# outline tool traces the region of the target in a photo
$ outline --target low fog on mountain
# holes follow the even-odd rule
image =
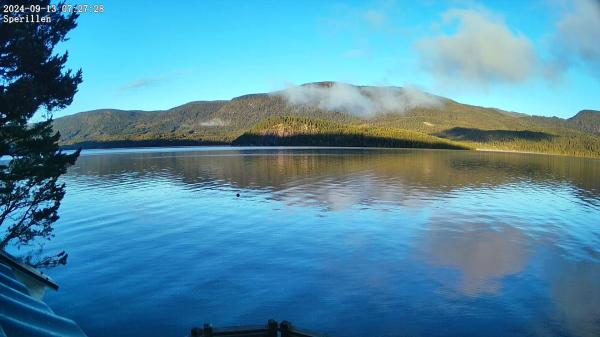
[[[298,86],[291,86],[280,92],[275,93],[286,98],[291,105],[307,105],[326,110],[347,112],[360,117],[371,117],[379,113],[396,112],[404,112],[415,107],[441,107],[443,102],[438,98],[413,87],[400,88],[396,87],[360,87],[338,82],[332,83],[327,82],[323,84],[310,84]]]

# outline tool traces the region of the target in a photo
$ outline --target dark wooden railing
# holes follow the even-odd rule
[[[326,335],[299,329],[295,327],[289,321],[284,321],[279,324],[274,320],[269,320],[265,326],[243,326],[219,328],[214,328],[209,324],[204,324],[204,328],[193,328],[191,331],[191,337],[216,337],[220,336],[229,337],[326,337]]]

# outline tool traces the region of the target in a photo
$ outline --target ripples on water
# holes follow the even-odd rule
[[[92,151],[83,154],[65,178],[68,187],[54,239],[46,249],[66,249],[70,254],[69,265],[49,271],[62,285],[60,292],[46,296],[56,312],[74,318],[90,336],[185,336],[191,327],[210,321],[217,326],[262,323],[269,318],[288,319],[301,326],[339,336],[510,336],[600,336],[600,161],[539,155],[417,150],[195,148]]]

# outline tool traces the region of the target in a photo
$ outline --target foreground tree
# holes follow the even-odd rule
[[[68,54],[54,54],[53,50],[58,43],[66,40],[66,34],[76,26],[77,14],[64,14],[60,10],[53,13],[43,11],[39,15],[49,15],[51,23],[0,23],[0,250],[4,250],[8,245],[23,246],[33,244],[39,238],[50,239],[53,235],[53,224],[59,217],[57,212],[65,192],[65,185],[57,180],[77,159],[79,151],[69,154],[62,152],[58,146],[59,134],[52,129],[52,113],[69,105],[82,79],[81,70],[74,72],[64,69]],[[50,0],[9,1],[0,0],[1,9],[6,4],[23,6],[39,5],[43,8],[50,4]],[[8,14],[14,17],[30,15],[29,11]],[[66,255],[61,253],[60,258],[64,261]],[[48,264],[52,260],[44,259]]]

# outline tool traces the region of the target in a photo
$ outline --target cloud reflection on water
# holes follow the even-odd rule
[[[458,288],[464,295],[475,296],[483,294],[498,294],[502,289],[502,278],[519,273],[526,267],[529,256],[526,245],[526,238],[520,229],[504,225],[498,230],[492,229],[486,224],[470,224],[466,223],[450,230],[440,230],[435,228],[435,224],[430,224],[429,231],[421,249],[428,263],[438,267],[446,267],[458,270],[461,274]]]
[[[416,325],[430,318],[450,324],[457,314],[471,315],[474,322],[486,322],[486,314],[506,313],[505,326],[526,325],[524,332],[530,333],[534,322],[539,325],[534,335],[597,335],[599,327],[600,233],[593,223],[600,212],[600,165],[594,160],[564,157],[451,151],[330,149],[272,149],[248,150],[235,148],[230,150],[126,153],[82,156],[68,176],[68,198],[84,189],[112,198],[113,206],[126,215],[127,224],[137,221],[145,230],[144,244],[154,243],[153,237],[177,232],[164,219],[180,218],[177,224],[188,236],[199,235],[214,255],[227,254],[236,268],[245,268],[240,258],[256,263],[252,254],[263,254],[301,274],[295,279],[306,280],[307,284],[296,284],[284,294],[294,301],[306,298],[347,318],[357,316],[346,311],[358,303],[394,323],[396,314],[412,315]],[[240,244],[231,250],[212,250],[211,241],[203,239],[212,232],[214,241]],[[128,234],[116,226],[117,219],[104,228],[124,237]],[[308,263],[299,267],[277,260],[283,258]],[[120,209],[121,202],[144,210],[134,212]],[[266,272],[256,276],[266,282],[273,272],[263,265]],[[235,280],[244,289],[253,289],[251,285]],[[215,267],[226,279],[226,267]],[[146,197],[152,197],[157,204],[146,204]],[[272,256],[271,247],[277,247],[278,255]],[[224,282],[221,296],[229,291]],[[257,272],[248,266],[249,276]],[[270,242],[276,238],[288,243]],[[245,252],[237,257],[236,248]],[[518,320],[528,320],[530,326]]]

